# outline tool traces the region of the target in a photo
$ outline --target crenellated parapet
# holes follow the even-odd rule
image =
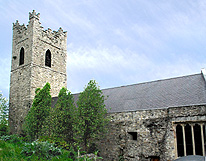
[[[49,28],[46,30],[42,30],[42,35],[43,37],[47,37],[52,40],[59,39],[60,37],[65,38],[67,37],[67,32],[66,31],[62,31],[64,30],[60,27],[58,31],[53,31]]]
[[[16,41],[19,41],[19,39],[23,39],[33,37],[34,34],[36,36],[33,38],[37,38],[38,40],[46,42],[52,44],[57,47],[60,48],[64,48],[65,50],[66,46],[65,44],[67,37],[67,32],[65,31],[60,27],[57,31],[53,31],[49,28],[45,30],[41,25],[40,21],[39,23],[40,17],[40,13],[36,13],[35,9],[31,12],[29,12],[29,20],[28,25],[25,26],[24,24],[22,25],[19,24],[18,20],[14,23],[13,24],[13,32],[15,33],[13,36]]]
[[[38,20],[40,19],[40,13],[37,13],[37,15],[35,10],[33,10],[31,14],[31,12],[29,12],[29,20],[33,19],[34,18]]]
[[[13,23],[13,30],[15,30],[20,34],[27,30],[27,27],[24,25],[26,24],[20,25],[17,19],[15,23]]]
[[[62,31],[64,30],[60,27],[57,31],[53,31],[49,28],[46,30],[42,30],[41,38],[40,39],[44,41],[48,41],[47,42],[56,44],[58,46],[65,42],[67,38],[67,33],[66,31]]]

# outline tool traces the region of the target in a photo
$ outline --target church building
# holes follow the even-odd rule
[[[172,161],[181,156],[194,155],[200,155],[205,156],[206,150],[206,72],[203,68],[200,73],[179,77],[142,83],[101,90],[105,97],[105,103],[108,113],[111,118],[109,132],[106,137],[98,141],[99,153],[106,161],[116,161],[120,160],[137,161]],[[42,88],[48,81],[51,85],[51,96],[54,98],[52,104],[54,105],[60,89],[67,86],[66,64],[67,54],[67,33],[60,28],[58,31],[44,30],[39,21],[41,15],[33,10],[29,15],[29,22],[27,26],[21,25],[17,21],[13,25],[12,61],[11,70],[9,108],[9,122],[12,133],[20,133],[23,121],[31,106],[35,93],[35,89],[39,87]],[[78,98],[78,94],[74,94],[75,102]]]

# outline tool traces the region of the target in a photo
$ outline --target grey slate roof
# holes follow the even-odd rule
[[[109,113],[118,112],[134,111],[141,110],[157,109],[170,107],[174,107],[194,105],[206,104],[206,83],[202,74],[196,74],[192,75],[161,80],[131,85],[118,87],[114,88],[103,89],[102,91],[106,99],[105,102],[106,107]],[[77,99],[79,94],[74,94],[75,102]],[[56,102],[57,98],[53,98],[53,101]]]

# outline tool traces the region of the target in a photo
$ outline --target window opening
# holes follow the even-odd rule
[[[20,51],[19,65],[25,64],[24,63],[24,48],[22,47]]]
[[[204,154],[206,154],[206,126],[204,124],[203,127],[203,133],[204,139],[203,140],[204,144],[203,142],[204,149],[204,151],[205,149]]]
[[[45,66],[51,67],[51,53],[49,49],[46,51],[45,60]]]
[[[128,133],[130,136],[130,140],[137,140],[137,132],[128,132]]]
[[[181,125],[177,125],[176,130],[177,145],[178,152],[178,156],[184,156],[184,150],[183,135],[182,126]]]
[[[176,137],[177,153],[178,157],[190,155],[198,155],[205,156],[206,152],[206,128],[205,121],[196,121],[194,122],[188,121],[184,122],[177,122],[175,123],[176,133]]]
[[[185,127],[185,133],[186,147],[186,151],[187,155],[193,155],[193,150],[192,135],[191,127],[188,123]]]
[[[194,133],[195,147],[196,155],[202,155],[202,149],[201,134],[201,129],[200,125],[196,124],[195,123],[194,129]]]

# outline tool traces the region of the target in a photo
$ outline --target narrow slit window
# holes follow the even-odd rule
[[[46,51],[45,60],[45,66],[51,67],[51,53],[49,49]]]
[[[24,48],[22,47],[20,51],[19,65],[25,64],[24,63]]]

